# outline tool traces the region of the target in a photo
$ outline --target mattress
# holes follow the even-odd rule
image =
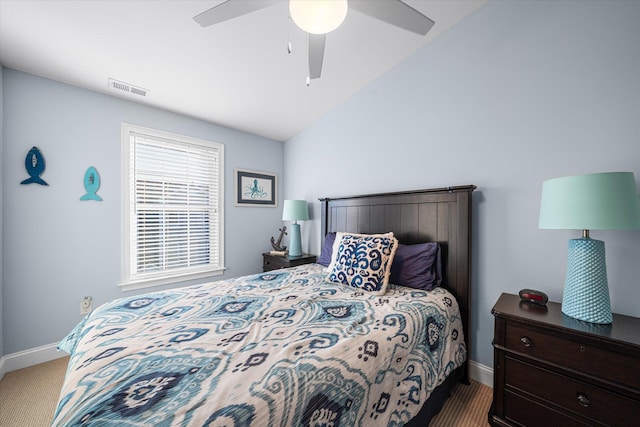
[[[428,292],[391,284],[384,296],[376,296],[347,286],[327,282],[325,268],[317,263],[121,299],[100,306],[75,327],[58,347],[71,355],[52,426],[96,425],[151,426],[401,426],[416,415],[435,387],[467,359],[458,304],[449,292],[441,287]]]

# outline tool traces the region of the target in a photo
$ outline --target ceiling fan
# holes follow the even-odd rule
[[[400,0],[289,0],[289,10],[292,19],[300,28],[308,33],[309,76],[306,80],[319,78],[321,74],[326,38],[326,34],[341,25],[345,18],[348,9],[352,9],[398,27],[424,36],[433,26],[435,22],[417,10]],[[198,24],[204,27],[220,23],[264,8],[276,4],[279,0],[228,0],[203,12],[193,18]]]

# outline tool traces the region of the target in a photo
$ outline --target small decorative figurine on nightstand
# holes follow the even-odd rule
[[[282,242],[283,236],[288,233],[286,233],[286,226],[284,226],[278,230],[281,232],[276,242],[272,236],[271,238],[271,244],[274,251],[281,252],[286,252],[287,247],[285,246],[280,246]]]

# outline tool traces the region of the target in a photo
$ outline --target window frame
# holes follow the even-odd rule
[[[176,283],[220,275],[224,274],[224,144],[176,134],[126,123],[122,123],[121,130],[121,169],[122,173],[121,190],[121,280],[119,286],[124,291],[135,290]],[[209,263],[202,267],[187,267],[172,271],[163,270],[159,272],[145,273],[137,273],[133,267],[132,256],[137,259],[137,253],[133,245],[137,232],[132,223],[136,216],[135,211],[135,202],[131,194],[136,192],[130,181],[133,177],[131,151],[133,144],[130,138],[132,133],[143,134],[153,138],[168,140],[187,145],[217,149],[218,169],[218,202],[216,207],[218,212],[217,236],[219,236],[217,244],[218,262],[216,267]],[[212,248],[217,243],[209,241]]]

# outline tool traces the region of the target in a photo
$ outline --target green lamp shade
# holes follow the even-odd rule
[[[543,182],[539,221],[539,228],[548,229],[571,229],[586,230],[627,229],[640,228],[640,199],[637,192],[634,175],[630,172],[611,172],[577,176],[561,177],[548,180]]]
[[[574,229],[585,230],[583,238],[569,240],[567,268],[562,304],[562,312],[567,316],[588,322],[600,324],[608,324],[612,322],[612,318],[605,260],[605,246],[603,241],[588,238],[588,230],[625,229],[640,228],[640,203],[633,173],[627,172],[613,172],[556,178],[543,182],[539,222],[539,227],[549,229]]]
[[[286,221],[294,221],[290,228],[290,234],[289,257],[296,257],[302,255],[300,225],[295,221],[302,220],[309,220],[307,202],[304,200],[285,200],[284,203],[282,219]]]
[[[282,220],[288,221],[309,220],[307,202],[304,200],[285,200],[284,203]]]

